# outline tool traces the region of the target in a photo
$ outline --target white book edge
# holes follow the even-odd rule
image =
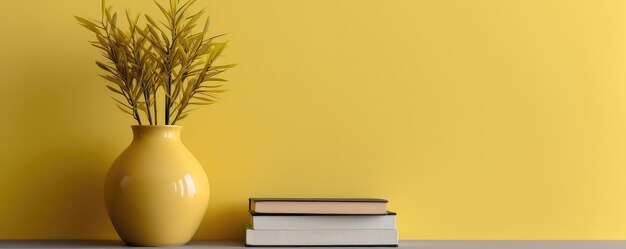
[[[364,216],[356,215],[344,215],[322,216],[275,216],[263,215],[261,216],[252,216],[251,220],[252,228],[255,229],[396,229],[396,215],[368,215]]]
[[[246,245],[253,246],[328,246],[333,245],[338,246],[355,245],[353,246],[364,245],[397,246],[398,242],[398,233],[396,229],[325,229],[303,230],[260,230],[246,229]]]

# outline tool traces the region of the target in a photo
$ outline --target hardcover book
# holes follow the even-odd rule
[[[305,229],[396,229],[396,214],[392,212],[380,215],[354,215],[332,214],[272,214],[251,212],[252,216],[251,223],[253,229],[292,229],[296,230]]]
[[[249,210],[258,213],[303,214],[387,214],[387,200],[383,199],[369,198],[249,198]]]
[[[355,246],[398,247],[398,234],[396,229],[321,229],[299,230],[284,229],[266,230],[255,230],[248,228],[246,231],[246,246],[276,247],[283,246],[297,247],[314,246]]]

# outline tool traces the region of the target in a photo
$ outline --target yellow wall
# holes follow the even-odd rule
[[[209,8],[215,33],[230,32],[231,45],[222,61],[241,64],[227,75],[232,83],[222,102],[196,112],[184,121],[183,141],[205,167],[212,185],[211,205],[196,238],[242,239],[249,196],[368,196],[389,198],[391,210],[397,211],[401,239],[626,239],[626,1],[535,0],[531,1],[373,0],[215,0],[199,2]],[[0,113],[0,239],[117,238],[103,208],[102,187],[107,167],[130,140],[132,119],[115,108],[93,62],[99,53],[85,42],[93,37],[75,22],[72,15],[99,16],[99,0],[36,1],[3,1],[0,34]],[[111,1],[118,7],[157,13],[150,0]]]

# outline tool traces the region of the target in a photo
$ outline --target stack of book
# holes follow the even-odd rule
[[[398,233],[396,227],[396,214],[387,210],[387,200],[381,199],[359,198],[249,198],[249,210],[252,216],[251,223],[246,230],[246,246],[389,246],[394,247],[398,246]]]

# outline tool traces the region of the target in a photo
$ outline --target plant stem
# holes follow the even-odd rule
[[[153,89],[154,95],[154,121],[155,125],[158,125],[158,116],[157,107],[158,105],[156,95],[156,91],[157,93],[156,89]]]
[[[149,94],[146,88],[144,86],[144,97],[146,108],[146,110],[148,118],[149,124],[151,125],[153,124],[152,119],[152,117],[150,109],[150,103]]]
[[[133,110],[135,117],[135,118],[140,126],[141,125],[142,125],[141,119],[137,111],[137,108],[135,107],[134,106]]]
[[[176,125],[175,124],[179,117],[182,112],[182,111],[184,108],[181,102],[181,105],[178,110],[176,115],[172,123],[172,125]]]
[[[171,80],[172,82],[171,72],[168,76],[168,81],[166,87],[167,94],[165,96],[165,125],[169,125],[170,119],[170,108],[171,102],[170,104],[171,92]]]
[[[172,14],[171,19],[171,41],[170,45],[168,49],[168,63],[166,64],[168,68],[168,75],[167,90],[166,88],[167,93],[165,97],[165,124],[170,126],[170,111],[172,98],[171,93],[172,78],[173,66],[171,64],[173,60],[173,55],[175,46],[174,45],[176,41],[176,7],[174,4],[170,10]]]

